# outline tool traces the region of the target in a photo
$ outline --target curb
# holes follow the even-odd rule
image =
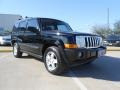
[[[107,51],[120,51],[120,49],[107,49]]]
[[[0,52],[12,52],[14,50],[0,50]]]

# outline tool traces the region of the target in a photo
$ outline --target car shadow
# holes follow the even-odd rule
[[[120,81],[120,58],[117,58],[108,56],[104,56],[98,59],[92,63],[87,65],[78,66],[73,68],[71,68],[70,72],[72,72],[76,75],[74,76],[75,75],[70,75],[69,72],[64,75],[66,77],[88,77],[98,79],[113,81]]]
[[[93,62],[94,63],[78,66],[77,66],[69,69],[71,70],[62,75],[64,77],[79,77],[77,78],[81,77],[85,77],[83,78],[88,77],[98,79],[113,81],[120,81],[120,58],[112,57],[108,56],[105,56],[101,57]],[[42,62],[44,61],[38,58],[36,58],[32,56],[28,55],[29,56],[24,56],[21,58],[26,59],[30,59],[32,58],[38,61]],[[76,75],[71,75],[70,71],[71,72],[72,72]]]
[[[32,56],[30,55],[26,55],[21,57],[23,59],[34,59],[38,61],[43,62],[43,60]]]

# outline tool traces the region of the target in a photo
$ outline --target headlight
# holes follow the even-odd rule
[[[85,47],[85,37],[83,36],[76,36],[76,43],[78,47],[78,48],[83,47]]]
[[[103,46],[104,42],[102,38],[100,37],[97,38],[101,41],[98,42],[100,42],[100,46]]]

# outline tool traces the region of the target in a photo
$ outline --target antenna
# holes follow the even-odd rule
[[[107,21],[108,31],[110,28],[109,17],[110,16],[109,13],[109,8],[107,8]]]

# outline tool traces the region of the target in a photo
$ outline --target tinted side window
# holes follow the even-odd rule
[[[63,31],[68,31],[68,27],[65,25],[64,25],[60,24],[62,25],[57,25],[58,30]]]
[[[27,27],[27,33],[36,34],[39,32],[38,24],[36,19],[30,19],[32,20],[28,20]]]

